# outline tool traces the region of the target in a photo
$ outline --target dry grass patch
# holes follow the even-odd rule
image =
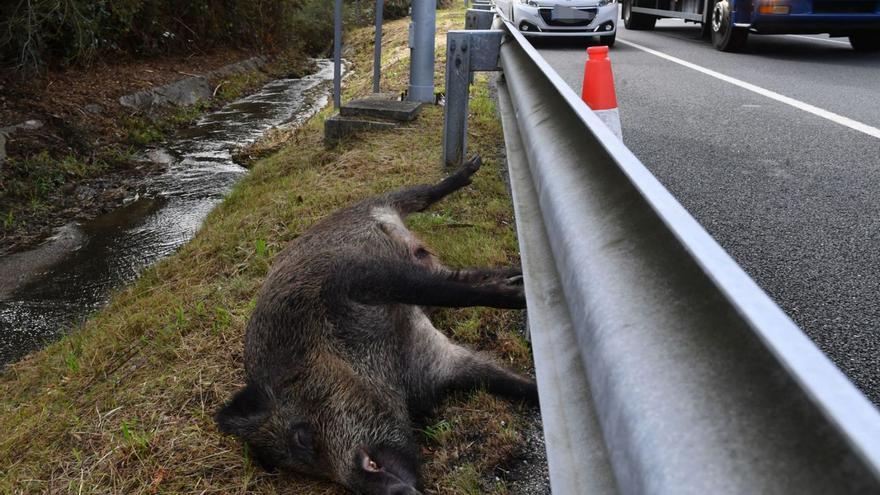
[[[76,333],[10,367],[0,378],[0,463],[3,468],[1,493],[273,493],[322,494],[341,493],[337,487],[321,482],[267,474],[253,466],[240,442],[216,432],[212,412],[242,384],[242,335],[257,292],[275,253],[316,221],[344,205],[390,188],[440,179],[441,108],[431,107],[414,123],[397,131],[375,134],[328,151],[322,145],[322,114],[291,134],[280,151],[256,163],[252,172],[211,215],[197,236],[173,256],[146,271],[136,283],[122,291]],[[502,143],[500,125],[489,112],[494,112],[482,80],[476,87],[471,146],[484,157],[484,166],[471,186],[430,211],[413,217],[411,224],[451,266],[507,265],[518,261],[512,214],[497,153]],[[519,407],[482,393],[450,399],[425,428],[424,452],[426,485],[432,493],[506,492],[501,469],[521,455],[523,415]],[[437,326],[521,370],[530,370],[529,349],[519,334],[524,320],[516,312],[476,309],[439,312]],[[368,56],[354,60],[357,73],[348,81],[351,91],[369,86]],[[405,45],[406,20],[387,25],[391,54]],[[440,11],[440,27],[463,26],[463,10]],[[351,36],[358,53],[369,54],[369,29]],[[386,84],[402,85],[402,81],[388,76]],[[403,59],[390,63],[390,68],[406,65]]]

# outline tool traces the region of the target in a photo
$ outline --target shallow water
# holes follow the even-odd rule
[[[204,116],[193,126],[179,132],[165,145],[147,153],[151,158],[168,162],[168,170],[148,183],[143,196],[123,207],[81,225],[66,226],[77,231],[80,245],[25,285],[0,300],[0,367],[59,338],[105,304],[112,290],[134,280],[144,268],[169,255],[194,236],[208,214],[248,171],[233,161],[231,154],[237,148],[255,142],[271,128],[286,124],[300,124],[327,103],[333,73],[331,61],[319,60],[317,73],[300,79],[281,79],[269,83],[258,92]]]

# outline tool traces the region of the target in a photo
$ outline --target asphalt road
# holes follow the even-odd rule
[[[611,54],[625,143],[733,257],[876,404],[880,404],[880,129],[880,54],[853,53],[845,39],[832,40],[821,36],[751,36],[745,53],[729,54],[716,51],[708,41],[700,39],[698,27],[673,20],[660,20],[655,31],[627,31],[621,24],[617,43]],[[579,94],[582,82],[586,41],[536,42],[541,54]],[[621,42],[628,41],[793,99],[787,104],[702,72]],[[806,111],[804,104],[835,114],[822,117]]]

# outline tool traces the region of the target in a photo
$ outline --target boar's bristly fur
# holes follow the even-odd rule
[[[246,330],[244,359],[248,383],[215,416],[221,430],[245,440],[254,459],[269,470],[280,469],[330,479],[359,494],[420,494],[419,452],[410,420],[431,410],[449,391],[485,387],[490,393],[537,403],[535,383],[450,340],[433,326],[425,311],[432,307],[486,306],[504,308],[525,307],[521,273],[515,269],[479,269],[453,270],[441,265],[435,256],[403,223],[409,213],[420,211],[467,184],[481,165],[478,157],[438,184],[417,186],[370,198],[339,211],[313,226],[279,254],[267,277]]]

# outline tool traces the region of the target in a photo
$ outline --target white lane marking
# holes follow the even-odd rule
[[[843,41],[826,38],[816,37],[801,35],[786,35],[786,36],[805,39],[815,41],[828,42],[832,43],[845,45],[849,46],[851,44],[847,41]]]
[[[715,71],[641,45],[636,43],[618,38],[619,42],[659,57],[718,79],[747,90],[812,114],[876,138],[880,139],[880,129],[832,112],[795,99]]]

